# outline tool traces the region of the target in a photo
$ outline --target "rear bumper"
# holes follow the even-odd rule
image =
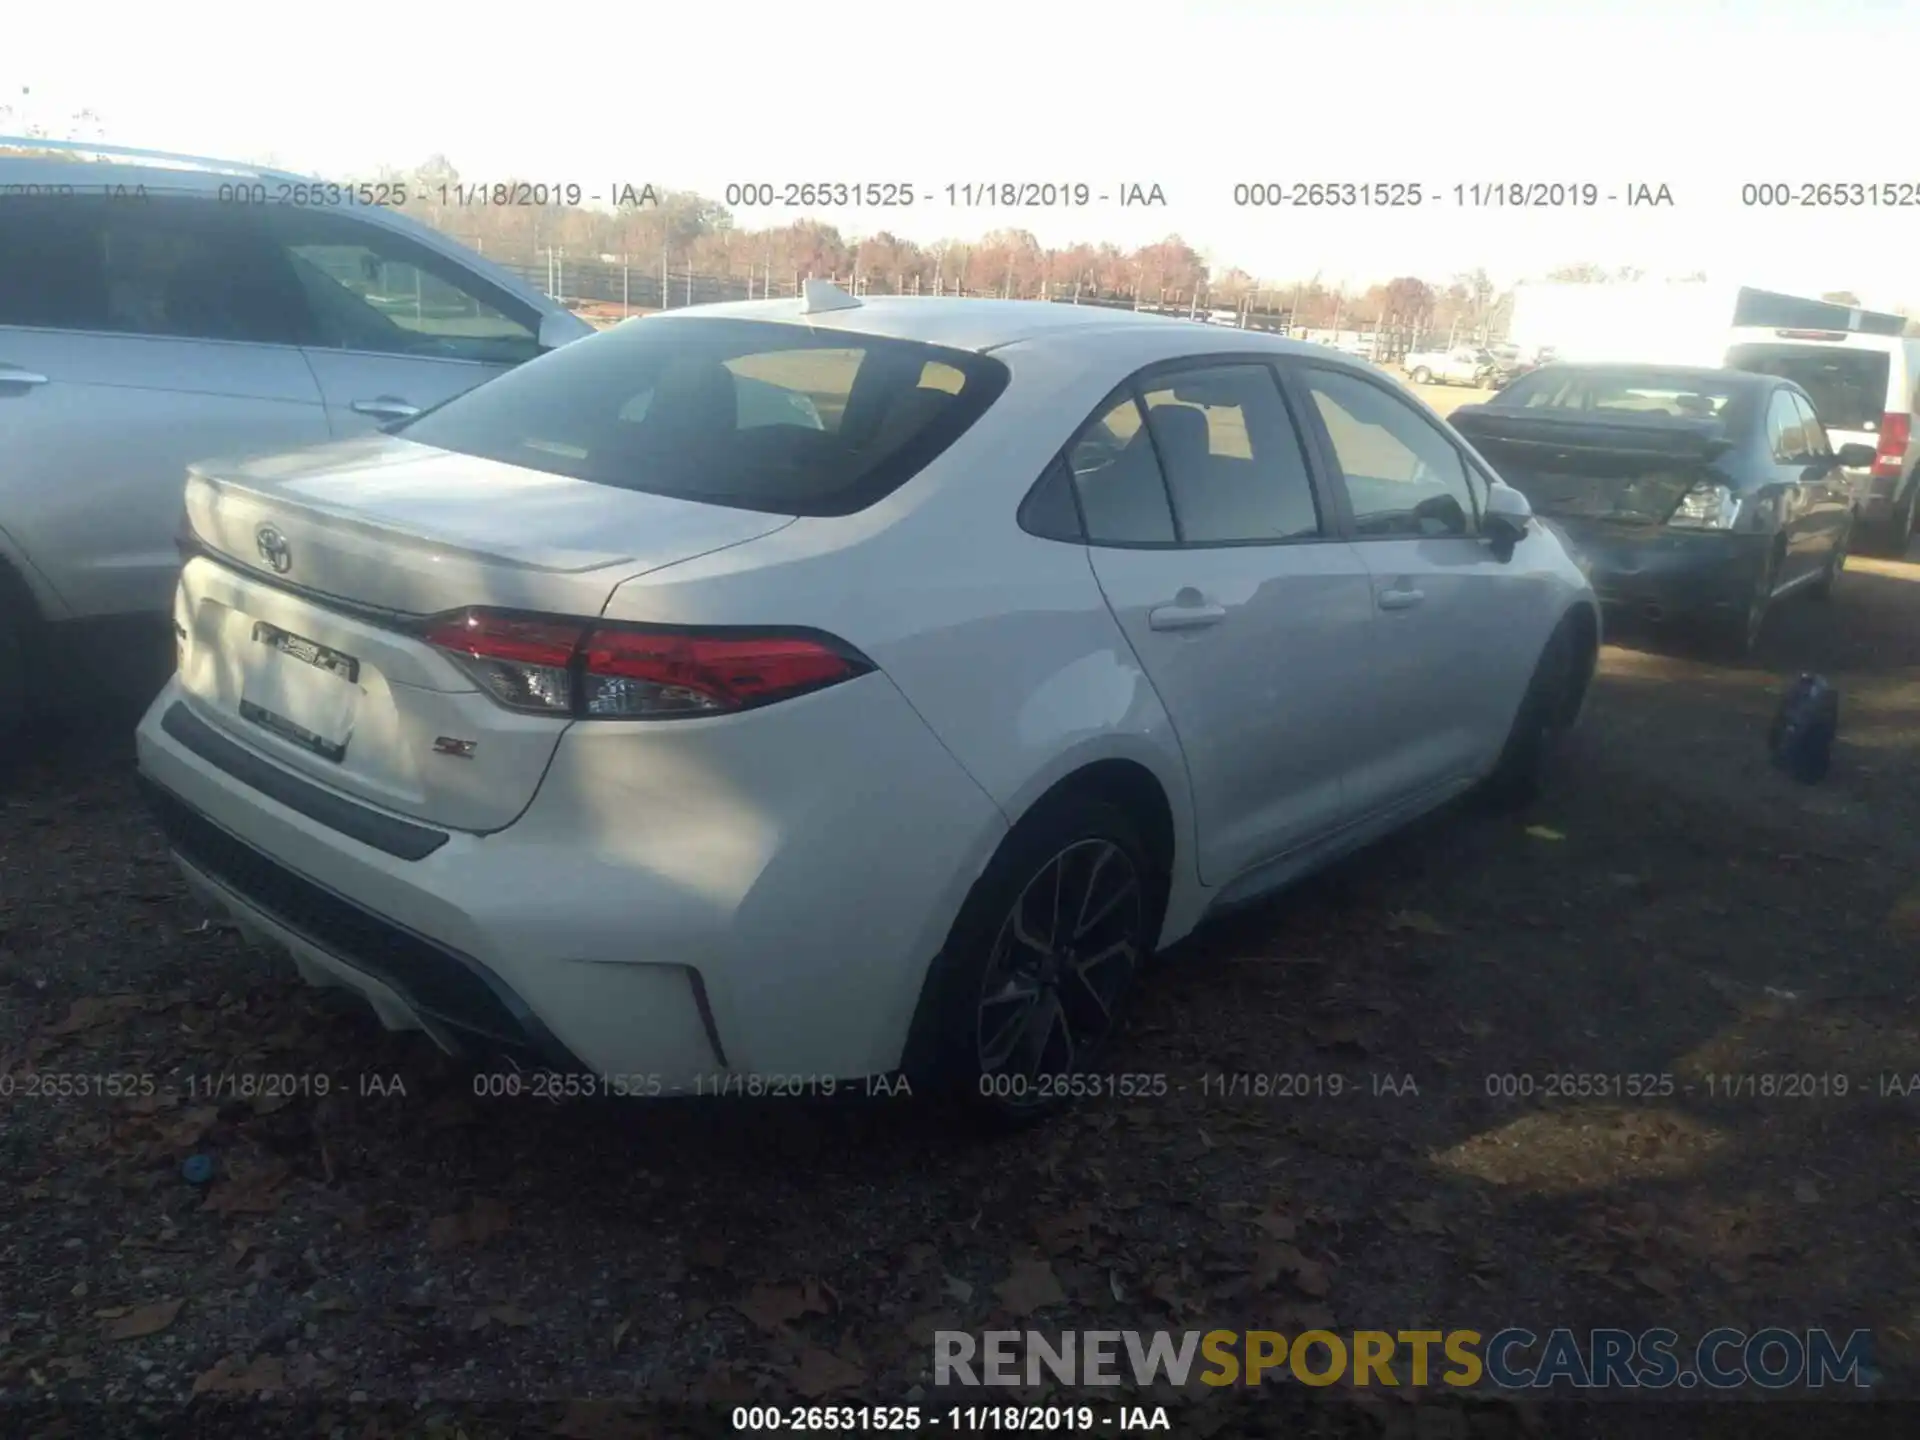
[[[1773,537],[1762,534],[1656,532],[1638,536],[1562,523],[1560,527],[1576,562],[1587,576],[1601,604],[1611,610],[1655,619],[1694,618],[1743,612],[1767,560]]]
[[[254,934],[291,953],[308,980],[357,990],[390,1027],[423,1029],[444,1047],[631,1080],[631,1093],[699,1093],[719,1075],[855,1079],[897,1067],[927,967],[1006,822],[884,676],[872,676],[756,714],[667,725],[641,736],[632,727],[577,725],[562,739],[541,789],[516,823],[486,836],[456,831],[410,860],[380,831],[356,836],[298,792],[282,795],[183,743],[175,705],[193,705],[172,681],[153,704],[137,735],[141,777],[188,882]]]

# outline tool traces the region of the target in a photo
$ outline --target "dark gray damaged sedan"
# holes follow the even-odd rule
[[[1756,645],[1772,604],[1793,592],[1826,595],[1843,567],[1854,518],[1845,468],[1871,462],[1851,445],[1834,450],[1806,392],[1791,381],[1733,370],[1650,366],[1553,364],[1525,374],[1489,403],[1458,408],[1449,418],[1501,475],[1561,530],[1603,605],[1623,614],[1700,629],[1720,648],[1742,656]]]

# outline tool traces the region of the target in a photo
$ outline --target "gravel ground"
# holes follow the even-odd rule
[[[936,1328],[1309,1327],[1667,1326],[1693,1338],[1718,1325],[1873,1328],[1879,1395],[1920,1398],[1920,1096],[1881,1096],[1878,1077],[1920,1073],[1920,565],[1854,561],[1831,604],[1790,604],[1753,666],[1725,669],[1646,639],[1609,645],[1586,723],[1558,789],[1521,818],[1450,812],[1183,946],[1151,978],[1114,1069],[1168,1077],[1164,1098],[1092,1103],[1040,1129],[992,1140],[962,1134],[909,1101],[614,1105],[476,1099],[470,1074],[334,996],[308,990],[190,902],[135,800],[124,722],[65,736],[25,764],[0,807],[0,1432],[89,1436],[192,1424],[196,1433],[665,1435],[729,1433],[719,1402],[919,1398]],[[1406,1434],[1406,1405],[1350,1403],[1292,1384],[1255,1395],[1167,1398],[1178,1434]],[[1821,668],[1843,687],[1843,737],[1828,781],[1799,788],[1766,768],[1762,739],[1775,696],[1800,668]],[[1743,1407],[1619,1405],[1582,1417],[1457,1398],[1423,1434],[1706,1433],[1705,1416]],[[197,1093],[195,1078],[229,1071],[330,1078],[332,1093],[252,1102]],[[1847,1098],[1711,1094],[1707,1075],[1847,1075]],[[1548,1074],[1672,1075],[1666,1097],[1545,1097]],[[1207,1077],[1237,1072],[1317,1076],[1306,1098],[1223,1096]],[[151,1095],[45,1094],[59,1075],[150,1077]],[[1532,1096],[1494,1097],[1503,1077],[1535,1077]],[[1794,1433],[1841,1434],[1833,1406]],[[209,1183],[182,1178],[188,1156],[211,1160]]]

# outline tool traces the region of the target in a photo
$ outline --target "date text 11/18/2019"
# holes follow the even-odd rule
[[[677,1076],[648,1073],[614,1074],[542,1070],[479,1072],[472,1077],[472,1094],[483,1099],[529,1099],[554,1103],[572,1100],[654,1098],[750,1098],[754,1099],[911,1098],[913,1090],[907,1077],[898,1073],[849,1078],[829,1075],[722,1072]]]
[[[734,1407],[731,1419],[735,1434],[774,1433],[793,1435],[883,1431],[897,1432],[944,1431],[955,1433],[1044,1434],[1126,1431],[1170,1431],[1172,1427],[1165,1406],[1117,1405],[956,1405],[943,1410],[915,1405],[763,1405]]]

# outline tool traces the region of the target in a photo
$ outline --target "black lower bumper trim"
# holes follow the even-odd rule
[[[139,775],[142,792],[174,851],[185,861],[296,936],[391,988],[419,1016],[481,1045],[535,1064],[574,1072],[583,1068],[506,984],[478,962],[379,915],[287,867],[236,836],[145,774]]]
[[[448,842],[448,833],[388,816],[315,785],[253,753],[218,732],[180,700],[169,706],[161,721],[162,731],[201,759],[283,805],[371,847],[408,861],[423,859]]]

